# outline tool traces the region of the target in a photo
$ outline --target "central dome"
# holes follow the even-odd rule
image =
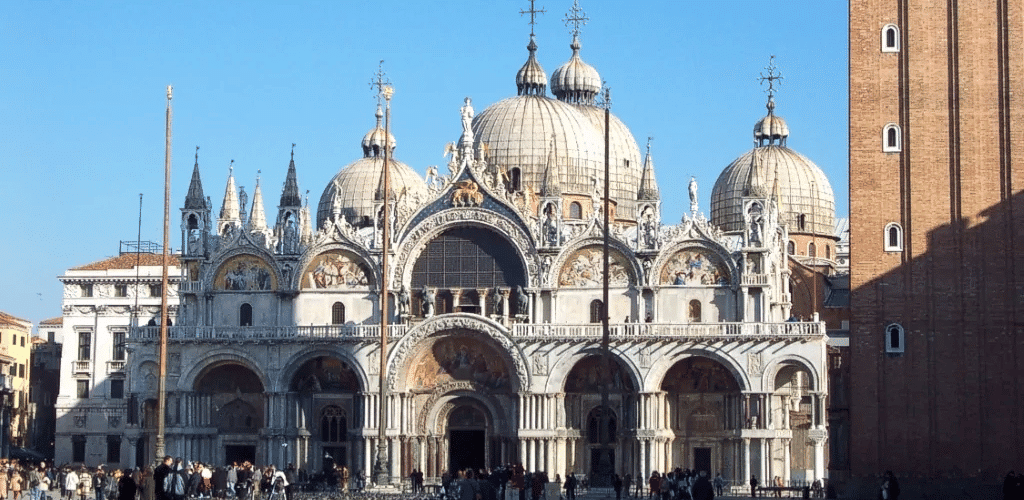
[[[511,171],[518,170],[522,189],[538,193],[544,183],[550,157],[558,164],[558,180],[561,194],[579,199],[600,196],[596,188],[604,179],[604,110],[591,105],[601,83],[594,70],[579,59],[578,44],[574,43],[574,57],[556,72],[559,77],[551,79],[559,99],[553,99],[544,95],[539,82],[524,86],[522,69],[517,76],[518,95],[495,103],[476,116],[472,123],[474,145],[491,165]],[[641,169],[639,148],[628,129],[618,118],[610,116],[611,199],[616,205],[616,219],[626,221],[633,219]],[[533,74],[539,74],[535,56],[536,46],[531,36],[527,65]]]

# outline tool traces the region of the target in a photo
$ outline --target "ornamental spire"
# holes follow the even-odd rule
[[[651,152],[651,145],[653,138],[649,136],[647,144],[647,148],[643,171],[640,184],[640,188],[638,194],[638,200],[652,201],[660,199],[660,192],[657,185],[654,174],[654,164]]]
[[[198,156],[199,146],[196,146],[195,163],[188,191],[185,202],[185,209],[198,209],[200,210],[207,209],[205,196],[203,192],[198,162]]]
[[[296,169],[294,161],[294,149],[296,144],[292,143],[291,157],[282,193],[280,200],[279,207],[299,207],[302,203],[297,182],[297,178]]]

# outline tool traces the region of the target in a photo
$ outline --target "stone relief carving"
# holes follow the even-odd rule
[[[74,424],[76,428],[82,428],[86,427],[87,423],[87,415],[74,415]]]
[[[533,367],[534,371],[534,375],[541,375],[545,376],[549,374],[548,367],[548,363],[547,356],[539,352],[535,353],[531,356],[531,363]]]
[[[763,371],[763,361],[761,352],[754,353],[748,353],[747,358],[747,368],[748,374],[753,375],[760,375]]]
[[[559,279],[559,285],[563,286],[582,287],[601,286],[603,282],[603,249],[595,247],[587,247],[577,251],[567,259],[566,263],[563,265]],[[611,250],[609,266],[609,283],[613,286],[623,286],[631,284],[634,280],[623,262],[625,258],[616,250]]]

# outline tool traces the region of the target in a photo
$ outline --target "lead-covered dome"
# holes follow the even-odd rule
[[[366,134],[362,142],[363,157],[341,169],[326,187],[320,199],[317,212],[317,227],[322,227],[325,221],[332,219],[336,210],[351,224],[357,226],[366,225],[372,221],[374,202],[380,188],[384,162],[384,130],[381,126],[380,120],[382,115],[378,106],[377,119],[377,126]],[[409,166],[391,157],[389,159],[391,189],[393,193],[404,193],[403,201],[410,202],[419,199],[425,199],[428,191],[424,180]],[[388,134],[389,152],[393,153],[395,145],[394,137]]]
[[[773,196],[777,191],[780,207],[780,222],[787,225],[791,234],[811,234],[831,236],[834,228],[835,208],[835,199],[830,183],[822,170],[812,161],[784,145],[789,132],[784,120],[770,113],[756,124],[753,132],[758,146],[742,155],[725,168],[716,181],[711,196],[711,221],[727,232],[743,230],[745,222],[743,204],[743,198]]]
[[[604,179],[604,113],[602,109],[580,103],[574,104],[561,99],[552,99],[537,91],[537,82],[524,86],[524,70],[535,65],[536,45],[531,38],[529,59],[517,76],[518,95],[492,104],[473,119],[472,126],[475,148],[482,152],[489,164],[509,171],[518,170],[522,189],[539,193],[544,183],[550,157],[558,163],[559,191],[564,195],[589,198],[595,196],[596,186]],[[632,220],[641,169],[639,149],[628,128],[614,115],[611,121],[611,198],[616,204],[616,219]]]

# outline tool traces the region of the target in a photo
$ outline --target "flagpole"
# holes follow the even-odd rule
[[[158,460],[165,455],[165,435],[167,352],[168,295],[169,231],[170,205],[171,140],[172,109],[171,105],[172,95],[172,86],[167,85],[167,98],[165,132],[164,198],[164,214],[162,260],[161,305],[159,360],[158,406],[157,411],[157,431],[155,447],[155,455]]]

